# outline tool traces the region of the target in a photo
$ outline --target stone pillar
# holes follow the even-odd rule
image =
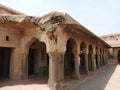
[[[100,56],[101,55],[97,54],[97,58],[98,62],[97,60],[98,64],[98,68],[100,68]]]
[[[22,66],[21,79],[28,79],[28,53],[23,53],[22,56]]]
[[[102,62],[101,61],[102,61],[101,54],[99,56],[100,58],[100,66],[102,66]]]
[[[18,80],[21,79],[21,59],[20,54],[20,50],[17,46],[17,48],[13,48],[11,51],[10,65],[10,77],[9,75],[10,79],[14,80]]]
[[[119,64],[118,62],[118,58],[117,54],[114,54],[114,62],[112,63]]]
[[[47,53],[49,54],[49,79],[48,83],[50,88],[50,90],[60,90],[60,89],[62,86],[62,82],[64,79],[64,65],[63,61],[64,57],[64,54],[61,54],[56,52]]]
[[[101,64],[103,67],[103,53],[101,56]]]
[[[95,54],[92,54],[92,66],[95,73],[96,70],[96,65]]]
[[[79,80],[80,78],[79,68],[80,64],[80,59],[79,55],[76,55],[75,58],[74,63],[75,61],[75,79]]]
[[[106,56],[104,54],[104,63],[106,66]]]
[[[113,61],[114,59],[113,63],[115,64],[119,64],[118,59],[118,52],[114,47],[113,54]]]
[[[86,73],[89,74],[88,61],[88,54],[84,54],[85,60],[85,65]]]
[[[63,84],[64,78],[64,54],[66,53],[59,53],[58,56],[58,80],[61,87],[62,82]]]
[[[108,50],[106,50],[106,56],[105,54],[106,58],[106,64],[108,64]]]
[[[102,53],[102,66],[104,66],[104,57]]]
[[[105,54],[105,64],[107,64],[107,56]]]

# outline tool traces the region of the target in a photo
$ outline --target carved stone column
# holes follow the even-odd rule
[[[10,61],[11,59],[10,63],[10,67],[9,78],[13,80],[17,80],[21,79],[21,59],[20,52],[20,48],[16,48],[11,50],[11,54]]]
[[[100,56],[101,55],[97,54],[97,63],[99,69],[100,67]]]
[[[106,65],[105,55],[103,54],[104,65]]]
[[[103,55],[101,55],[101,64],[103,67]]]
[[[95,54],[92,54],[92,64],[93,70],[95,73],[96,69],[96,65]]]
[[[100,55],[100,66],[102,66],[102,57],[100,53],[99,57]]]
[[[84,54],[85,60],[85,65],[86,73],[89,74],[88,61],[88,54]]]
[[[53,53],[49,53],[49,60],[50,58],[49,63],[49,79],[48,83],[49,83],[50,90],[59,90],[62,86],[61,87],[62,83],[63,79],[64,81],[64,64],[63,60],[64,58],[64,54],[62,54],[55,52],[51,52]]]
[[[23,53],[22,56],[22,66],[21,79],[27,79],[28,77],[28,53]]]
[[[75,58],[74,62],[75,60],[75,79],[79,80],[80,78],[79,68],[80,64],[80,59],[79,55],[76,55]]]

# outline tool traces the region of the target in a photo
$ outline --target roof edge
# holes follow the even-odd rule
[[[0,5],[2,8],[12,12],[20,15],[25,15],[25,14],[16,10],[12,8],[8,7],[7,6],[0,3]]]

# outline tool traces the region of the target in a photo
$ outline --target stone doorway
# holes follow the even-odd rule
[[[118,62],[120,65],[120,49],[118,52]]]
[[[39,40],[35,40],[30,46],[29,48],[28,61],[28,78],[32,78],[35,77],[33,78],[37,77],[41,78],[44,82],[45,79],[47,84],[49,73],[48,74],[49,71],[49,59],[48,61],[49,58],[46,51],[46,46],[44,42],[39,42]]]
[[[9,78],[10,70],[10,64],[11,52],[11,48],[4,47],[0,47],[0,79],[8,79]]]
[[[75,61],[75,55],[76,43],[73,39],[69,39],[67,42],[66,48],[66,52],[64,58],[64,72],[65,80],[69,80],[73,79],[73,78],[75,74],[75,64],[74,59]]]
[[[35,49],[29,49],[29,54],[28,61],[29,59],[28,66],[28,75],[30,75],[34,74],[34,66],[35,62],[34,64],[35,54]]]

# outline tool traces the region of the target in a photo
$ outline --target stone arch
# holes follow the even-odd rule
[[[86,47],[86,45],[84,41],[82,41],[80,45],[80,50],[83,51],[84,51],[84,50]]]
[[[120,50],[118,50],[118,62],[120,65]]]
[[[89,71],[93,70],[92,61],[93,48],[92,45],[89,45],[88,50],[89,51],[88,56],[88,65]]]
[[[74,61],[75,59],[75,55],[77,51],[77,44],[75,40],[71,38],[67,40],[66,47],[66,51],[64,57],[64,71],[65,79],[72,79],[75,74],[75,61]]]
[[[22,62],[22,72],[23,70],[22,76],[23,80],[25,78],[29,78],[30,76],[34,76],[41,77],[42,79],[47,77],[48,79],[49,62],[48,64],[49,60],[47,59],[49,59],[46,50],[47,52],[46,48],[46,44],[45,43],[40,41],[39,39],[35,37],[36,38],[32,37],[34,38],[30,38],[26,39],[26,43],[24,45],[24,50]]]
[[[82,41],[80,45],[80,52],[82,52],[80,55],[80,66],[79,67],[80,73],[85,73],[86,72],[85,67],[86,69],[85,64],[85,53],[86,45],[84,41]]]
[[[40,41],[39,38],[33,37],[27,37],[29,38],[24,40],[26,40],[26,42],[23,47],[24,47],[27,52],[32,43],[36,41],[36,40]]]

